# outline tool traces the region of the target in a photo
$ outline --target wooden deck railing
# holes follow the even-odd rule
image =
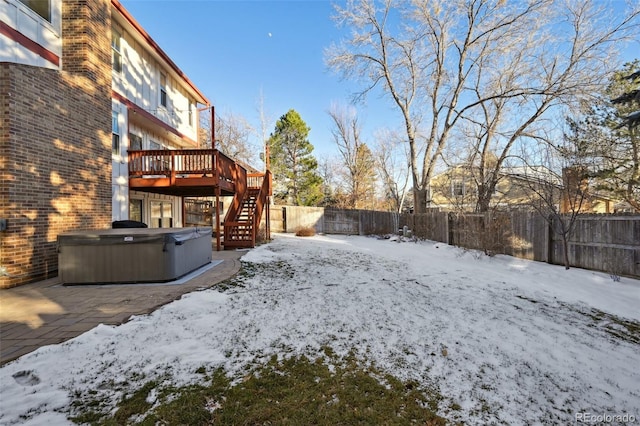
[[[128,150],[128,168],[130,177],[140,177],[163,176],[167,177],[174,181],[176,177],[213,177],[215,173],[220,180],[235,183],[240,179],[244,180],[244,176],[240,176],[242,170],[246,175],[246,169],[224,154],[214,149],[181,149],[177,150]]]
[[[267,195],[272,196],[271,189],[271,173],[247,173],[247,187],[250,189],[261,189],[264,184],[265,177],[267,177],[268,183],[268,191]]]
[[[168,177],[172,173],[188,175],[191,174],[202,174],[206,173],[213,174],[215,159],[215,150],[137,150],[128,152],[129,162],[129,176],[135,177],[155,175],[163,175]]]
[[[264,177],[264,173],[248,173],[247,176],[247,187],[251,189],[256,189],[261,188],[263,181]]]
[[[238,172],[239,170],[243,170],[246,175],[246,169],[229,157],[217,150],[213,150],[216,167],[217,172],[220,179],[226,180],[230,182],[234,182],[238,181],[242,179]]]
[[[151,188],[155,191],[170,189],[172,195],[190,196],[197,189],[201,192],[202,188],[216,187],[216,195],[233,195],[233,200],[230,205],[224,223],[225,245],[231,246],[233,240],[236,247],[249,245],[254,246],[262,215],[265,210],[268,218],[268,198],[272,193],[271,173],[248,173],[246,168],[229,157],[215,149],[181,149],[177,150],[132,150],[128,152],[130,184],[132,188]],[[216,229],[220,227],[219,216],[216,216]],[[220,248],[220,233],[218,233],[217,247]],[[245,209],[250,209],[248,215]]]

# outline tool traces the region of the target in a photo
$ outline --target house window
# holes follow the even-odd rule
[[[452,196],[464,196],[465,194],[465,186],[463,181],[459,180],[452,182]]]
[[[51,22],[51,7],[50,0],[19,0],[24,4],[32,10],[37,14],[49,22]]]
[[[157,172],[165,172],[170,170],[170,164],[166,155],[161,154],[155,154],[150,157],[151,161],[150,166],[152,171]],[[149,143],[149,150],[166,150],[160,143],[150,140]]]
[[[151,226],[157,228],[170,228],[173,226],[172,213],[172,203],[167,201],[151,201]]]
[[[118,113],[114,111],[112,113],[112,154],[116,155],[120,154],[120,133],[118,119]]]
[[[143,200],[139,199],[129,199],[129,219],[136,221],[143,222]]]
[[[133,150],[142,150],[142,137],[132,133],[129,133],[130,149]]]
[[[167,107],[167,90],[166,92],[167,79],[165,74],[161,73],[160,78],[160,103],[162,106]]]
[[[189,126],[193,127],[194,104],[193,102],[190,98],[189,100],[188,111],[188,122]]]
[[[121,73],[122,71],[122,66],[121,43],[121,37],[120,33],[116,30],[112,29],[111,41],[112,53],[112,68],[114,72]]]

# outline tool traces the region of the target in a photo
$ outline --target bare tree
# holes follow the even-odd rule
[[[261,88],[258,100],[258,110],[260,122],[260,132],[259,136],[263,146],[262,154],[259,156],[264,163],[265,170],[270,169],[269,156],[270,158],[270,147],[268,142],[269,140],[269,129],[274,121],[272,116],[265,111],[264,100],[264,95]]]
[[[532,125],[540,120],[549,109],[592,84],[589,66],[608,59],[606,47],[632,33],[637,11],[604,25],[595,14],[593,1],[561,2],[550,0],[534,0],[527,2],[513,2],[482,0],[383,1],[380,5],[374,0],[349,1],[346,7],[336,7],[335,21],[353,30],[343,44],[330,46],[326,53],[328,65],[345,77],[359,77],[367,86],[356,95],[362,98],[375,89],[382,89],[402,115],[409,149],[416,212],[426,209],[428,189],[436,164],[449,140],[453,137],[462,118],[476,122],[486,143],[480,142],[477,151],[481,154],[490,150],[498,139],[504,146],[496,164],[499,169],[514,143],[529,134]],[[484,175],[478,177],[482,198],[481,209],[498,176],[491,168],[479,167]],[[525,109],[514,124],[512,111],[520,114],[520,108]],[[568,39],[556,35],[568,34]],[[580,77],[588,78],[582,83]]]
[[[517,177],[520,186],[530,206],[544,218],[554,233],[561,238],[563,250],[563,262],[566,269],[570,269],[569,250],[569,240],[575,228],[576,221],[588,201],[588,192],[587,169],[584,164],[583,152],[569,139],[565,139],[561,144],[548,143],[526,148],[522,152],[521,160],[526,165],[521,167]],[[537,159],[538,164],[531,164],[530,159]]]
[[[416,212],[426,211],[428,187],[438,159],[445,147],[455,125],[465,111],[485,101],[468,96],[463,96],[467,82],[473,76],[480,58],[502,54],[496,41],[512,32],[520,33],[529,21],[536,19],[547,2],[543,0],[507,7],[502,2],[482,1],[452,1],[446,0],[399,2],[397,9],[393,0],[385,0],[379,9],[374,0],[348,2],[345,8],[336,7],[336,22],[352,28],[352,35],[344,44],[331,46],[326,52],[328,65],[347,77],[356,76],[366,81],[367,87],[358,94],[361,98],[380,85],[399,110],[403,118],[410,155],[410,163]],[[491,99],[510,94],[506,92],[492,95]],[[399,17],[403,21],[399,24],[393,20]],[[422,151],[422,159],[417,158]]]
[[[198,118],[199,122],[198,133],[198,143],[199,147],[208,148],[212,148],[212,132],[215,132],[214,127],[213,129],[214,124],[212,120],[212,115],[214,114],[214,110],[212,106],[204,108],[198,110]]]
[[[338,165],[340,161],[338,158],[328,157],[319,158],[318,165],[318,173],[322,180],[322,187],[323,199],[320,205],[322,206],[346,208],[346,203],[343,203],[345,197],[342,196],[343,192],[338,177]]]
[[[216,114],[215,119],[215,134],[216,148],[228,156],[235,160],[241,161],[247,165],[255,164],[257,150],[251,143],[249,139],[254,130],[247,120],[243,116],[229,112],[222,115]]]
[[[333,104],[328,112],[333,122],[332,136],[339,152],[344,170],[344,179],[348,197],[347,208],[360,208],[371,207],[372,201],[375,194],[375,183],[376,169],[373,155],[361,136],[361,127],[358,121],[357,112],[354,108]]]
[[[378,173],[383,185],[383,189],[386,200],[390,202],[391,210],[396,212],[401,213],[405,205],[405,200],[409,182],[409,159],[406,144],[402,144],[402,139],[396,134],[388,130],[380,130],[376,135],[377,143],[374,152]]]
[[[475,126],[476,131],[470,140],[474,149],[469,162],[477,183],[477,211],[487,211],[501,175],[501,171],[513,148],[518,144],[541,144],[541,135],[554,125],[545,119],[551,111],[562,112],[593,101],[596,93],[605,86],[616,65],[614,58],[617,44],[635,33],[640,7],[630,11],[628,15],[617,16],[603,2],[564,2],[561,9],[551,8],[543,25],[530,28],[528,33],[514,41],[500,40],[505,49],[505,58],[509,66],[500,66],[502,72],[490,74],[497,67],[485,63],[485,58],[481,58],[472,90],[478,99],[489,99],[466,113],[465,118]],[[562,35],[549,31],[548,24],[564,21]],[[491,99],[493,94],[505,92],[518,95]]]
[[[255,164],[256,156],[256,149],[251,143],[249,139],[254,129],[243,116],[230,112],[224,113],[221,115],[210,107],[199,111],[199,132],[198,137],[200,146],[207,148],[211,148],[215,142],[215,147],[228,156],[235,160],[241,161],[247,165],[251,165]],[[212,123],[212,115],[216,117]]]

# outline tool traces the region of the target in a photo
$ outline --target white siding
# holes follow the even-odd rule
[[[131,35],[118,26],[114,24],[117,31],[122,35],[121,44],[121,52],[123,64],[123,69],[122,73],[113,72],[113,89],[189,138],[195,141],[197,140],[197,121],[195,117],[189,125],[189,99],[187,87],[183,80],[173,76],[169,67],[156,61],[151,53],[143,46],[135,41]],[[162,72],[167,76],[167,107],[160,105],[160,78]]]
[[[112,214],[113,220],[123,220],[128,218],[128,175],[127,152],[129,144],[127,130],[128,126],[127,119],[127,110],[125,106],[112,99],[112,111],[118,114],[118,119],[120,139],[120,148],[119,153],[112,153]]]
[[[30,39],[59,57],[62,57],[61,23],[61,0],[51,0],[51,22],[48,22],[18,0],[0,0],[0,20]],[[4,35],[0,35],[0,62],[12,62],[55,69],[59,67]]]
[[[180,197],[166,196],[155,194],[149,194],[133,191],[129,191],[127,153],[130,146],[129,132],[142,137],[142,149],[150,149],[150,142],[154,141],[164,147],[169,147],[170,143],[160,134],[143,129],[128,122],[127,108],[118,101],[112,100],[112,111],[117,112],[120,131],[120,154],[112,154],[112,221],[130,219],[129,212],[129,198],[143,199],[143,222],[151,226],[151,201],[168,201],[172,203],[173,219],[173,227],[183,227],[182,212],[182,202]]]

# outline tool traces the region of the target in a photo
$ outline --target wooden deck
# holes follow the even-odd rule
[[[129,189],[178,196],[215,196],[215,189],[219,187],[222,195],[234,195],[237,191],[238,181],[246,181],[247,170],[241,165],[215,149],[183,149],[179,150],[137,150],[128,152]]]
[[[217,242],[216,247],[220,251],[222,230],[224,230],[224,249],[243,247],[254,247],[263,214],[265,212],[267,238],[269,238],[269,199],[272,189],[271,175],[269,171],[265,173],[248,173],[245,167],[215,149],[179,149],[177,150],[133,150],[128,152],[129,188],[133,190],[182,197],[215,197],[218,206],[218,196],[233,196],[233,200],[222,225],[220,216],[216,215],[214,230]]]

